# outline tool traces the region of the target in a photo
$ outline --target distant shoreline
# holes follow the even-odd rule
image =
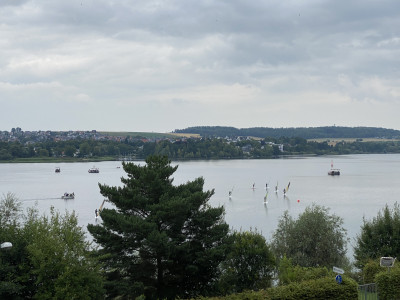
[[[114,157],[98,157],[94,158],[43,158],[18,158],[11,160],[6,160],[0,161],[0,163],[65,163],[86,162],[90,162],[111,161],[118,161],[118,159]]]
[[[69,163],[94,162],[111,161],[130,162],[139,161],[143,161],[147,158],[139,158],[128,160],[121,160],[117,158],[113,157],[100,157],[91,159],[85,158],[18,158],[13,160],[7,161],[0,161],[0,164],[9,163]],[[208,159],[200,158],[184,158],[174,159],[170,158],[171,162],[190,161],[200,161],[229,160],[258,160],[265,159],[263,160],[278,159],[292,159],[309,157],[322,156],[336,156],[349,155],[347,154],[325,154],[321,155],[315,154],[294,154],[292,155],[281,155],[277,157],[261,158],[253,157],[221,158],[212,158]],[[380,154],[378,153],[358,153],[361,154]],[[389,152],[385,154],[390,154]]]

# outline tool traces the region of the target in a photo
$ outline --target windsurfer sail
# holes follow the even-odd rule
[[[96,208],[95,213],[95,214],[96,220],[97,218],[100,214],[103,208],[104,204],[106,201],[106,199],[104,199],[101,205],[98,210]]]
[[[288,192],[290,186],[290,182],[289,182],[286,189],[286,192]]]
[[[286,195],[286,194],[288,191],[290,186],[290,182],[289,182],[286,188],[283,189],[283,193],[285,197]]]

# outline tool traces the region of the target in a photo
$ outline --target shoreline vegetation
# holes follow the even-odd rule
[[[59,163],[113,161],[140,161],[151,155],[167,155],[172,161],[205,160],[230,159],[273,159],[285,157],[335,155],[358,154],[379,154],[400,153],[400,140],[365,141],[355,140],[310,141],[300,138],[285,138],[272,140],[266,139],[246,139],[233,142],[229,140],[218,138],[207,138],[205,139],[188,139],[173,141],[169,140],[130,142],[74,140],[66,142],[55,142],[37,143],[25,146],[17,142],[0,144],[0,163]]]
[[[0,163],[42,163],[120,161],[136,161],[143,160],[150,155],[166,155],[173,161],[231,159],[271,159],[285,157],[324,155],[371,154],[400,153],[400,131],[389,129],[361,127],[334,127],[304,128],[258,128],[238,129],[230,127],[194,127],[169,133],[141,132],[100,132],[94,131],[61,132],[43,131],[33,132],[23,131],[19,128],[13,128],[11,132],[0,132]]]

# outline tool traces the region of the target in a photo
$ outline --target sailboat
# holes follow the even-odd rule
[[[290,186],[290,181],[285,189],[284,187],[283,194],[284,192],[284,197],[288,191]]]
[[[264,203],[268,203],[267,199],[268,197],[268,191],[267,191],[264,197]]]
[[[95,218],[97,219],[99,215],[103,208],[103,206],[106,201],[106,199],[104,199],[101,205],[98,210],[96,208],[95,213]]]

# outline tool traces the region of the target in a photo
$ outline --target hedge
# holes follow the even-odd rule
[[[334,277],[326,277],[314,280],[306,281],[273,288],[267,290],[269,298],[265,299],[278,300],[282,299],[289,300],[298,300],[337,299],[358,299],[358,294],[357,290],[358,286],[356,282],[349,278],[342,276],[343,281],[340,285],[336,282]]]
[[[336,282],[334,277],[326,277],[314,280],[305,281],[298,283],[294,283],[283,286],[280,286],[256,292],[252,291],[222,297],[206,298],[210,300],[288,300],[318,300],[323,299],[327,300],[332,299],[336,300],[339,299],[345,299],[347,300],[358,299],[358,284],[353,280],[342,275],[343,280],[340,285]]]
[[[400,299],[400,270],[397,268],[393,268],[388,272],[382,272],[376,275],[375,278],[375,282],[377,285],[378,292],[379,298],[380,300],[395,299]]]

